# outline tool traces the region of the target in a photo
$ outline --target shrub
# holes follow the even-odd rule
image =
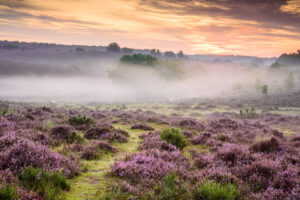
[[[108,142],[114,142],[116,141],[120,143],[124,143],[128,142],[128,141],[127,137],[119,133],[108,133],[103,135],[102,134],[101,139],[106,139],[110,141]]]
[[[266,95],[268,92],[268,84],[267,86],[266,84],[262,86],[261,91],[262,93]]]
[[[157,199],[162,200],[171,200],[169,199],[176,200],[180,200],[187,199],[187,192],[185,188],[181,186],[183,185],[181,184],[179,184],[177,180],[177,175],[176,177],[175,173],[170,173],[164,177],[164,180],[162,186],[160,186],[159,193],[155,196],[159,196],[158,197]]]
[[[68,121],[71,125],[76,126],[88,124],[93,124],[94,122],[93,120],[83,115],[84,116],[80,115],[77,115],[79,116],[75,116],[69,117]]]
[[[131,128],[132,129],[139,129],[147,131],[152,131],[155,129],[147,125],[143,124],[134,124],[136,125],[132,125]]]
[[[100,155],[100,152],[98,151],[98,147],[90,145],[88,146],[86,146],[83,150],[81,157],[84,159],[89,160],[98,159]]]
[[[140,153],[132,155],[128,157],[123,161],[119,161],[115,162],[112,166],[112,172],[111,170],[112,175],[122,178],[126,178],[126,180],[145,186],[149,186],[153,184],[157,184],[157,181],[168,174],[174,171],[174,172],[179,170],[183,172],[190,166],[188,160],[182,155],[180,151],[175,151],[171,152],[156,150],[158,149],[152,149],[154,150],[144,151]]]
[[[204,128],[204,125],[193,119],[184,119],[180,121],[179,120],[178,125],[179,127],[189,129],[200,130],[204,130],[205,126]]]
[[[233,200],[237,199],[238,195],[238,191],[235,185],[231,184],[232,183],[220,184],[222,183],[206,181],[198,186],[193,192],[193,199],[196,200]]]
[[[0,184],[0,199],[3,200],[14,200],[18,199],[18,192],[16,187],[10,184],[8,185],[3,185],[1,186]]]
[[[57,153],[51,150],[46,147],[34,142],[24,139],[20,139],[19,141],[14,143],[11,147],[4,151],[0,153],[0,164],[1,162],[0,168],[4,170],[9,169],[15,174],[20,172],[27,167],[31,166],[39,168],[50,170],[57,170],[62,169],[65,175],[72,176],[78,174],[78,169],[75,164],[75,163],[70,160],[64,156]]]
[[[53,127],[50,132],[52,137],[56,139],[59,139],[68,140],[68,139],[71,135],[71,128],[67,126],[59,126],[57,127]]]
[[[225,162],[227,165],[232,166],[233,166],[237,164],[246,164],[250,162],[251,158],[250,158],[248,149],[239,145],[230,143],[226,143],[221,147],[219,148],[216,155],[218,159],[219,159]]]
[[[40,195],[47,200],[55,200],[58,194],[63,190],[69,190],[70,188],[69,184],[68,184],[65,176],[60,172],[56,171],[52,172],[48,172],[41,169],[37,169],[32,167],[27,167],[24,171],[20,177],[20,179],[24,186],[27,190],[32,190],[36,192]]]
[[[261,160],[259,161],[254,162],[250,165],[247,165],[240,169],[239,172],[242,179],[248,183],[252,190],[257,192],[258,191],[266,189],[270,183],[274,180],[275,175],[277,174],[278,162],[273,161],[269,160]]]
[[[79,144],[83,142],[83,138],[75,132],[72,132],[69,137],[68,136],[67,142],[71,144],[75,143]]]
[[[91,144],[92,145],[97,147],[104,151],[111,152],[117,152],[117,149],[115,148],[110,144],[106,142],[100,141],[92,141]]]
[[[105,126],[102,127],[90,128],[84,135],[85,138],[90,139],[100,139],[100,137],[110,132],[111,131],[109,127]]]
[[[181,132],[179,129],[171,128],[167,129],[164,129],[161,134],[161,138],[171,144],[175,146],[179,149],[181,150],[187,145],[187,141],[185,137]]]
[[[250,147],[251,152],[252,151],[255,152],[272,153],[276,151],[280,151],[281,149],[278,139],[277,139],[273,137],[269,140],[262,141],[254,144]]]

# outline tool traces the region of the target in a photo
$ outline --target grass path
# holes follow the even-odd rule
[[[137,130],[130,130],[130,127],[118,124],[114,127],[128,131],[129,135],[128,142],[126,143],[115,143],[114,146],[119,150],[116,154],[109,153],[102,155],[99,160],[87,161],[82,162],[88,166],[88,171],[81,174],[77,177],[70,180],[71,187],[70,191],[64,194],[64,198],[68,200],[80,200],[95,199],[95,195],[100,192],[104,190],[108,180],[105,178],[105,174],[110,171],[111,164],[113,164],[115,160],[121,159],[130,153],[137,152],[141,141],[139,137],[142,133],[148,132],[147,131]]]

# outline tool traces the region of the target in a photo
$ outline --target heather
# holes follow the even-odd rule
[[[195,108],[187,104],[180,104],[171,108],[181,111],[176,114],[164,115],[140,109],[128,109],[129,105],[122,105],[108,109],[99,109],[83,106],[76,109],[72,107],[56,107],[52,105],[46,106],[41,105],[24,107],[10,105],[9,109],[17,110],[18,115],[5,115],[0,117],[0,196],[9,199],[13,199],[17,196],[21,199],[73,199],[80,194],[88,199],[95,197],[97,199],[153,199],[162,200],[173,199],[178,200],[217,199],[275,199],[282,200],[299,198],[300,173],[299,144],[299,135],[295,134],[287,135],[285,129],[279,129],[275,128],[279,120],[281,124],[287,123],[290,130],[298,130],[296,124],[298,118],[257,112],[255,116],[251,117],[242,116],[238,113],[223,112],[210,114],[203,118],[185,118],[180,112]],[[69,118],[75,120],[71,124]],[[210,110],[213,106],[208,105]]]

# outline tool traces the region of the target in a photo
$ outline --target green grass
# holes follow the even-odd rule
[[[141,142],[139,135],[148,131],[136,130],[131,130],[129,125],[114,124],[115,129],[121,129],[127,131],[129,134],[128,143],[113,143],[113,146],[117,148],[118,152],[114,154],[110,153],[103,154],[98,160],[87,161],[83,161],[83,163],[88,169],[87,171],[82,173],[77,177],[70,180],[71,188],[69,192],[65,193],[65,198],[70,200],[89,199],[95,199],[105,192],[107,184],[111,182],[111,178],[105,176],[110,170],[111,165],[118,159],[124,158],[128,154],[138,151],[138,147]]]
[[[24,172],[20,175],[20,179],[24,187],[29,191],[33,190],[43,197],[46,200],[56,200],[63,190],[69,190],[70,186],[65,176],[63,176],[62,172],[48,172],[41,169],[37,169],[32,167],[29,167],[24,170]]]
[[[193,199],[196,200],[233,200],[237,199],[238,195],[238,191],[235,185],[234,185],[230,183],[222,184],[222,183],[206,181],[198,186],[193,193]]]

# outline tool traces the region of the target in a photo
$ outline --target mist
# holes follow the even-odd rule
[[[260,97],[264,95],[256,84],[264,85],[268,85],[268,94],[278,94],[286,92],[285,83],[287,76],[290,71],[294,72],[294,81],[299,81],[299,70],[295,69],[274,70],[270,70],[268,66],[264,65],[253,66],[248,63],[207,62],[196,60],[176,60],[178,69],[180,70],[180,76],[175,78],[164,76],[170,72],[159,73],[156,69],[140,66],[128,66],[123,68],[119,66],[118,58],[112,59],[100,58],[102,59],[87,62],[87,59],[77,60],[75,62],[70,59],[68,64],[64,61],[55,60],[55,66],[49,66],[44,69],[48,69],[38,75],[34,69],[29,69],[23,72],[17,69],[17,73],[12,73],[0,76],[0,100],[28,101],[55,102],[144,102],[173,101],[191,98],[225,98],[248,97]],[[125,78],[116,80],[110,77],[110,71],[121,68],[118,73],[125,75]],[[58,66],[64,66],[65,71],[57,71]],[[33,60],[32,66],[39,64]],[[67,66],[77,66],[72,68]]]

